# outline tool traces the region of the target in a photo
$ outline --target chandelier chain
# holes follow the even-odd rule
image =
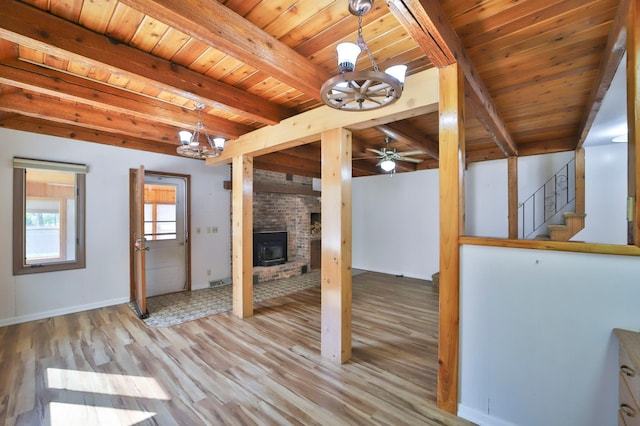
[[[362,34],[362,15],[358,15],[358,36],[357,41],[362,50],[366,51],[372,65],[374,72],[379,72],[379,69],[369,48]]]

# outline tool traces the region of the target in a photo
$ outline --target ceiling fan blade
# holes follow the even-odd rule
[[[396,160],[409,162],[414,163],[420,163],[424,161],[423,159],[420,159],[405,157],[400,156],[396,158]]]
[[[384,152],[377,149],[367,148],[367,150],[375,153],[378,155],[383,156],[385,156],[385,154]]]
[[[369,159],[378,159],[381,157],[358,157],[356,158],[352,158],[352,160],[356,160]]]
[[[424,151],[418,150],[412,150],[414,151],[399,152],[398,155],[408,157],[416,155],[423,155],[428,154]]]

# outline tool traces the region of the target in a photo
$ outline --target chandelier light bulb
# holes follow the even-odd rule
[[[385,73],[395,78],[402,84],[404,84],[407,67],[406,65],[395,65],[390,67],[385,70]]]
[[[355,69],[355,65],[358,57],[361,51],[361,49],[357,44],[349,42],[344,42],[337,45],[336,49],[338,58],[338,69],[340,73],[347,72],[353,72]]]
[[[179,138],[181,142],[182,145],[189,145],[191,141],[192,135],[192,133],[186,130],[183,130],[178,133],[179,134]]]
[[[222,151],[224,148],[224,144],[225,146],[226,139],[222,137],[215,137],[213,139],[215,147],[220,151]]]

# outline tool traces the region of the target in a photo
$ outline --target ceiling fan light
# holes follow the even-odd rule
[[[395,169],[396,165],[394,161],[391,159],[386,159],[380,163],[380,166],[384,171],[389,172]]]
[[[385,73],[395,78],[402,84],[404,84],[407,67],[406,65],[395,65],[390,67],[385,70]]]
[[[357,58],[361,51],[361,48],[357,44],[349,42],[344,42],[337,45],[336,49],[338,58],[338,67],[339,73],[350,72],[354,72]]]
[[[182,146],[183,145],[189,145],[191,141],[192,135],[192,133],[186,130],[183,130],[178,133]]]

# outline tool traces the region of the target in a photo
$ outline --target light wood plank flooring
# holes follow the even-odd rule
[[[348,364],[336,365],[320,357],[320,289],[314,288],[258,304],[253,318],[240,321],[227,312],[168,328],[147,328],[126,305],[105,308],[0,328],[0,424],[12,425],[139,424],[177,425],[312,425],[466,425],[471,424],[437,409],[435,403],[437,360],[438,296],[425,281],[367,272],[353,278],[353,358]]]

